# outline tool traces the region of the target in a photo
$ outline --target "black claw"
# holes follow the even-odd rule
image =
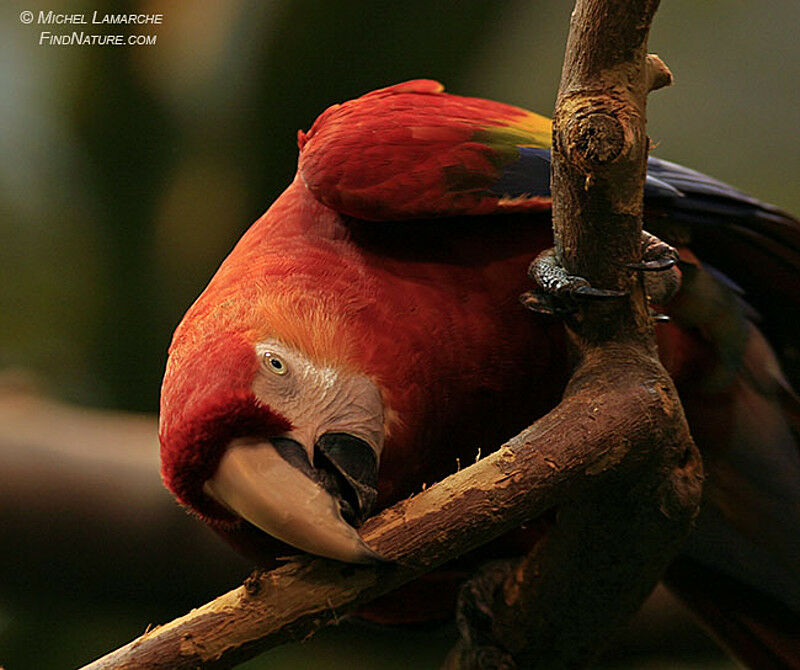
[[[557,260],[553,249],[549,249],[539,254],[529,267],[529,275],[539,284],[540,289],[525,293],[520,298],[523,305],[536,312],[560,316],[572,314],[578,311],[579,303],[583,301],[602,301],[622,299],[629,294],[623,291],[593,288],[585,278],[568,274]]]
[[[663,257],[655,260],[647,261],[643,261],[639,263],[631,263],[625,264],[625,267],[633,271],[660,272],[668,270],[675,266],[676,262],[675,258],[671,257]]]
[[[546,295],[532,291],[521,294],[519,299],[523,306],[532,311],[543,314],[551,315],[555,315],[558,311],[551,301]]]
[[[628,295],[627,292],[623,291],[600,289],[588,285],[584,285],[576,288],[571,291],[571,295],[575,298],[594,300],[606,300],[619,299]]]

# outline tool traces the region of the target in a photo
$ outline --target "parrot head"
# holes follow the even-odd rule
[[[219,314],[241,300],[218,300],[207,291],[190,310],[173,338],[163,385],[159,433],[164,481],[180,502],[213,527],[228,529],[245,520],[273,537],[303,551],[348,562],[369,562],[379,559],[360,538],[355,529],[368,514],[376,501],[378,465],[384,439],[384,416],[382,396],[374,380],[344,364],[337,364],[296,339],[264,332],[263,323],[270,323],[269,308],[233,307],[236,317],[219,319]],[[258,328],[242,328],[247,322],[260,324]]]

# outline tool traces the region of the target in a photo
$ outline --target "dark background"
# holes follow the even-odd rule
[[[44,394],[80,405],[151,413],[157,410],[160,379],[172,330],[236,240],[292,179],[296,157],[296,130],[307,128],[328,105],[398,81],[420,77],[440,79],[451,92],[493,98],[551,114],[572,4],[566,0],[500,2],[487,0],[376,2],[308,0],[234,1],[52,2],[44,6],[8,1],[0,11],[0,374],[16,379],[22,370]],[[790,211],[800,213],[800,164],[797,35],[800,6],[795,0],[673,0],[664,3],[655,20],[650,46],[672,67],[677,85],[650,96],[649,129],[657,155],[709,173]],[[240,578],[245,565],[231,557],[229,577],[222,568],[193,592],[178,587],[164,591],[103,590],[110,573],[98,567],[96,584],[65,593],[21,584],[8,570],[0,583],[0,662],[8,667],[72,667],[138,634],[149,621],[176,615]],[[426,667],[450,644],[449,632],[398,634],[347,628],[300,648],[277,651],[250,667]],[[68,32],[68,27],[24,25],[17,18],[24,9],[64,12],[156,12],[164,14],[163,26],[82,27],[85,31],[158,34],[156,46],[122,47],[38,46],[39,31]],[[668,641],[629,660],[608,661],[615,667],[728,667],[687,631],[687,652]],[[44,547],[18,558],[18,564],[46,565],[51,556]],[[168,548],[164,545],[136,547],[141,561]]]

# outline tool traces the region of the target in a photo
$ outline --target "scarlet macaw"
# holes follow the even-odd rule
[[[549,174],[550,120],[502,103],[447,94],[436,81],[416,80],[379,90],[326,110],[307,133],[299,132],[299,166],[293,183],[242,238],[176,329],[163,382],[160,433],[164,481],[183,505],[236,542],[267,534],[304,551],[358,563],[375,558],[353,529],[363,518],[435,481],[510,437],[556,404],[568,373],[562,327],[556,320],[524,310],[517,299],[529,287],[525,272],[532,258],[551,245]],[[685,555],[755,589],[764,597],[800,613],[800,463],[796,431],[800,405],[778,361],[797,374],[796,325],[800,310],[800,225],[791,217],[709,177],[668,162],[649,159],[644,227],[680,249],[683,287],[664,310],[672,320],[657,327],[660,354],[677,385],[708,471],[704,509]],[[287,546],[275,543],[274,555],[285,554]]]

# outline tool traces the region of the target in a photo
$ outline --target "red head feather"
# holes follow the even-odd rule
[[[195,334],[179,328],[174,339],[162,388],[159,438],[161,443],[162,475],[165,483],[181,503],[190,507],[208,522],[231,522],[235,517],[202,492],[203,483],[212,476],[229,441],[237,437],[250,436],[272,436],[289,430],[291,426],[287,420],[258,402],[250,388],[259,364],[255,349],[245,336],[237,332],[214,333],[200,341]]]

